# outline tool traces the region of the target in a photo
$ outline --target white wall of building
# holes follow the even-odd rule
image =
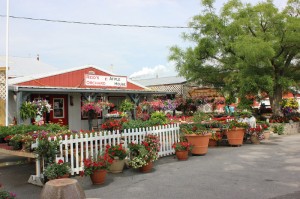
[[[77,130],[84,129],[84,124],[83,122],[84,120],[81,121],[81,94],[79,93],[73,93],[69,94],[68,112],[69,116],[68,120],[69,125],[69,129],[72,130]],[[73,105],[70,104],[70,96],[73,96]],[[86,124],[87,126],[87,121]]]

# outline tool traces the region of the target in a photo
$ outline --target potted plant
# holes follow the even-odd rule
[[[160,146],[158,136],[150,134],[147,134],[141,144],[134,143],[130,143],[129,146],[130,154],[130,158],[129,165],[133,167],[134,168],[139,168],[141,172],[149,172],[152,170],[153,166],[153,162],[157,160],[158,158],[158,152],[160,148]]]
[[[209,138],[211,137],[211,133],[212,131],[204,126],[203,124],[196,123],[194,124],[184,124],[180,125],[180,128],[182,132],[183,132],[185,137],[193,146],[193,148],[191,152],[194,155],[204,155],[207,153],[208,149]]]
[[[122,128],[122,124],[128,120],[125,117],[121,119],[110,119],[106,121],[103,124],[102,122],[101,129],[109,131],[117,130],[121,130]]]
[[[264,139],[268,140],[270,136],[270,124],[268,122],[265,122],[261,123],[261,128],[262,126],[264,137]]]
[[[209,142],[208,146],[210,147],[214,147],[218,145],[218,141],[222,139],[221,131],[217,131],[213,130],[212,133],[211,137],[209,138]]]
[[[248,129],[248,124],[243,122],[239,122],[236,120],[232,120],[227,123],[228,127],[228,129],[226,133],[229,145],[237,146],[241,146],[243,144],[243,140],[245,133],[247,127]]]
[[[261,125],[257,125],[257,127],[253,128],[249,128],[248,133],[250,135],[250,139],[253,144],[260,144],[260,140],[264,139],[263,128],[262,129]]]
[[[57,160],[59,161],[48,165],[45,169],[44,171],[44,175],[50,180],[62,178],[68,178],[70,174],[71,170],[68,163],[67,163],[60,159],[61,160]]]
[[[18,150],[22,149],[22,143],[23,135],[21,134],[16,134],[12,136],[9,142],[9,145],[13,147],[13,150]]]
[[[123,147],[122,144],[117,145],[113,146],[112,146],[108,148],[108,152],[110,156],[113,160],[113,162],[111,166],[110,167],[109,171],[112,173],[118,173],[122,172],[125,164],[125,158],[126,158],[128,153],[127,152]]]
[[[51,164],[51,163],[55,161],[56,156],[58,153],[58,149],[60,145],[60,140],[58,139],[54,140],[50,140],[48,139],[49,135],[49,133],[45,131],[41,131],[37,140],[38,144],[34,151],[37,155],[39,159],[44,161],[45,165]]]
[[[108,150],[110,147],[108,144],[104,153],[99,152],[92,157],[88,158],[83,161],[84,165],[83,171],[79,172],[82,177],[83,175],[87,176],[89,175],[91,179],[92,183],[97,185],[102,184],[105,182],[107,171],[111,165],[113,161],[108,152]]]
[[[87,100],[88,101],[84,101],[81,108],[82,113],[83,113],[87,114],[88,118],[88,123],[89,129],[91,132],[92,128],[92,120],[94,119],[96,115],[101,113],[102,109],[102,106],[98,103],[93,101]]]
[[[129,99],[125,99],[120,105],[120,111],[122,111],[125,117],[126,116],[130,116],[131,112],[132,109],[134,109],[134,103],[132,103]],[[130,118],[132,117],[128,117]]]
[[[192,146],[189,142],[185,141],[181,141],[183,142],[176,142],[172,145],[172,148],[176,149],[175,150],[176,156],[178,160],[187,160],[188,158],[188,152],[192,150]]]

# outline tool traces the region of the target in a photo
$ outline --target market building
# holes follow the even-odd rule
[[[119,76],[98,67],[88,65],[90,66],[85,66],[61,71],[38,75],[31,75],[9,79],[9,123],[30,123],[30,120],[22,121],[20,117],[20,108],[23,102],[41,99],[46,99],[52,107],[51,113],[47,113],[44,119],[47,122],[60,123],[69,126],[69,129],[73,130],[88,129],[87,115],[82,114],[81,109],[82,103],[84,100],[92,98],[96,100],[107,101],[114,104],[116,109],[124,99],[130,99],[136,104],[145,99],[151,100],[153,94],[174,94],[170,92],[153,91],[136,82],[132,81],[125,76]],[[96,120],[99,125],[103,119],[103,115],[99,114]]]

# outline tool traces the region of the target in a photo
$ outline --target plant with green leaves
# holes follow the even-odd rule
[[[132,103],[129,99],[125,99],[124,102],[123,100],[120,106],[120,111],[124,112],[128,111],[132,111],[130,110],[134,109],[134,103]]]
[[[2,184],[0,184],[0,199],[12,199],[16,198],[16,194],[5,190],[1,189],[2,188]]]
[[[209,133],[212,133],[212,131],[209,127],[208,129],[205,124],[198,123],[194,123],[192,124],[181,124],[180,127],[181,132],[185,134],[192,134],[201,135],[205,135]]]
[[[283,124],[278,124],[280,125],[274,125],[273,127],[274,133],[278,134],[279,135],[285,134],[284,133],[284,128]]]
[[[20,108],[20,116],[22,120],[25,120],[29,118],[35,118],[37,113],[36,107],[35,107],[33,103],[25,101],[26,102],[23,102]]]
[[[151,125],[163,125],[168,123],[168,119],[164,112],[158,111],[156,111],[152,113],[150,117],[149,121]]]
[[[48,177],[47,178],[51,180],[52,179],[56,179],[70,173],[71,171],[69,164],[70,163],[67,163],[62,160],[58,160],[58,162],[52,163],[47,166],[44,171],[44,175]]]
[[[47,165],[52,163],[55,162],[56,155],[58,154],[58,149],[60,144],[60,140],[59,139],[55,140],[49,140],[48,137],[47,132],[43,132],[45,133],[40,134],[38,140],[38,145],[34,152],[38,155],[38,158],[43,159],[44,159],[45,164]]]
[[[218,14],[214,6],[214,0],[202,0],[204,10],[198,15],[194,16],[189,25],[193,30],[189,33],[184,34],[183,38],[190,41],[194,42],[195,46],[184,49],[177,46],[170,47],[171,52],[169,59],[175,62],[179,74],[187,78],[187,80],[193,81],[203,85],[211,86],[222,91],[226,99],[240,98],[240,103],[249,106],[249,96],[253,96],[258,100],[268,96],[274,115],[281,115],[280,104],[284,91],[291,89],[295,90],[299,86],[300,78],[300,72],[299,68],[300,60],[300,21],[299,14],[300,4],[299,0],[288,0],[285,9],[280,9],[276,8],[271,0],[266,1],[253,5],[247,3],[243,3],[239,0],[230,0],[225,3]]]
[[[228,122],[227,123],[227,128],[229,129],[244,128],[245,128],[245,129],[249,127],[249,124],[244,122],[240,122],[236,120],[232,120]]]
[[[202,111],[198,111],[194,113],[193,116],[193,121],[197,123],[208,120],[213,117],[212,114],[206,113]]]

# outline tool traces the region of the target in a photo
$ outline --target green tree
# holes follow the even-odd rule
[[[271,0],[268,0],[255,5],[248,4],[244,4],[238,0],[231,0],[226,3],[218,14],[213,6],[214,0],[201,0],[204,8],[200,15],[194,16],[189,25],[192,31],[183,35],[184,40],[193,42],[194,46],[183,49],[177,46],[170,47],[171,53],[169,59],[176,63],[176,67],[180,75],[185,76],[188,80],[195,81],[203,85],[209,85],[220,89],[227,97],[239,97],[245,104],[251,95],[258,98],[263,94],[267,94],[270,100],[271,106],[275,115],[281,115],[279,103],[282,99],[283,92],[287,91],[291,88],[298,88],[300,79],[299,65],[300,55],[299,51],[300,47],[300,4],[299,0],[289,0],[284,10],[281,11],[276,8]]]

